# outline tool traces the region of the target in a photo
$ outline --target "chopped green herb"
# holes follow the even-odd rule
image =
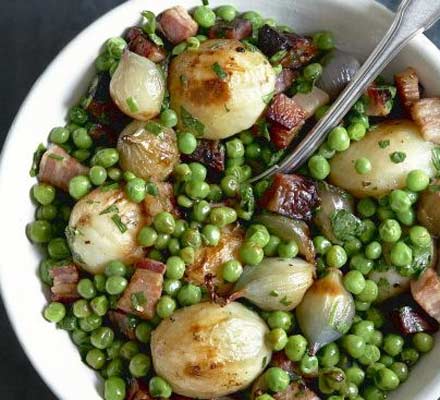
[[[36,150],[33,155],[33,160],[31,168],[29,173],[31,177],[34,177],[38,175],[39,171],[39,165],[42,157],[46,150],[46,148],[43,144],[39,144]]]
[[[280,63],[281,60],[287,55],[287,51],[285,50],[281,50],[279,51],[273,55],[270,59],[271,64],[275,65]]]
[[[333,232],[336,238],[342,240],[347,240],[351,238],[359,235],[362,231],[362,224],[361,220],[354,215],[348,211],[343,209],[335,212],[331,217],[331,223]]]
[[[379,147],[383,149],[384,149],[390,145],[390,140],[380,140],[378,143]]]
[[[224,108],[226,112],[230,112],[230,110],[226,104],[224,104]]]
[[[271,92],[266,95],[262,97],[262,99],[265,104],[269,104],[271,101],[275,93],[275,91],[273,91]]]
[[[265,356],[264,358],[263,356],[262,363],[262,368],[265,368],[267,364],[267,356]]]
[[[287,306],[289,306],[292,302],[288,300],[287,296],[284,296],[283,299],[280,300],[280,304]]]
[[[242,42],[244,46],[245,46],[247,50],[251,52],[255,52],[259,50],[257,47],[247,40],[243,40]]]
[[[119,211],[118,207],[114,204],[113,204],[102,211],[99,215],[103,215],[111,213],[118,213]]]
[[[156,136],[161,134],[164,130],[163,126],[157,122],[153,121],[148,121],[145,126],[146,131],[147,130]]]
[[[402,163],[406,158],[406,153],[397,151],[390,154],[390,160],[394,163],[399,164],[397,163]]]
[[[118,228],[119,229],[121,233],[125,233],[127,230],[128,229],[126,225],[122,222],[121,218],[118,214],[114,214],[111,218],[112,220]]]
[[[218,77],[222,80],[225,80],[228,76],[228,75],[220,65],[218,62],[215,62],[212,66],[213,71],[215,72]]]
[[[278,297],[279,296],[279,292],[275,290],[273,290],[270,292],[270,296],[274,297]]]
[[[142,11],[141,13],[142,17],[146,20],[142,28],[146,34],[153,34],[156,30],[156,18],[154,13],[150,11]]]
[[[64,160],[64,157],[53,153],[49,153],[51,154],[48,154],[48,157],[58,161],[60,161]]]
[[[186,75],[180,75],[180,81],[182,86],[187,86],[188,82],[188,77],[187,79]]]
[[[164,45],[164,43],[161,37],[160,37],[154,33],[150,33],[152,34],[149,34],[149,37],[152,42],[158,46],[163,47]]]
[[[131,303],[133,310],[140,312],[144,312],[144,306],[146,305],[147,301],[147,300],[143,292],[136,292],[131,295],[130,300],[131,298]]]
[[[202,4],[205,6],[208,6],[209,4],[209,0],[202,0]]]
[[[415,272],[416,276],[420,276],[431,264],[432,256],[433,258],[432,246],[424,247],[424,248],[417,246],[413,246],[413,254],[412,267]]]
[[[378,282],[377,281],[377,286],[383,288],[390,288],[390,283],[384,278],[380,278]]]
[[[432,149],[432,163],[437,172],[437,176],[440,176],[440,147],[436,147]]]
[[[255,210],[256,203],[255,198],[252,187],[250,184],[243,183],[240,188],[240,199],[239,208],[237,212],[240,218],[246,220],[250,220]]]
[[[126,102],[129,108],[130,112],[135,113],[139,111],[139,109],[138,105],[136,101],[133,97],[128,97],[126,100]]]
[[[146,185],[146,193],[151,195],[153,196],[157,196],[159,192],[157,185],[153,182],[147,182]]]
[[[183,126],[197,136],[203,136],[205,128],[205,127],[199,120],[195,118],[182,106],[181,109],[181,115]]]
[[[268,123],[265,118],[258,120],[257,123],[258,131],[259,135],[263,137],[270,142],[271,141]]]
[[[119,183],[115,182],[114,183],[110,183],[108,184],[102,185],[100,189],[102,192],[106,192],[119,188]]]

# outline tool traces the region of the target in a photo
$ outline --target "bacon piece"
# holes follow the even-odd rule
[[[154,260],[146,258],[138,261],[133,266],[137,269],[142,269],[147,270],[158,273],[163,275],[165,273],[166,269],[166,265],[159,261]]]
[[[394,78],[395,80],[398,95],[401,102],[409,114],[413,105],[420,100],[420,94],[419,79],[415,70],[411,67],[398,74],[396,74]]]
[[[148,320],[153,318],[155,314],[155,308],[162,292],[163,278],[163,274],[151,269],[157,268],[156,262],[152,260],[147,260],[142,264],[136,263],[143,266],[136,269],[128,285],[121,298],[118,300],[117,304],[118,310],[135,315],[142,319]]]
[[[138,379],[132,379],[130,380],[129,387],[126,395],[126,399],[124,400],[153,400],[152,396],[150,396],[148,388],[146,384],[142,381]]]
[[[83,165],[73,157],[68,154],[64,149],[56,145],[52,145],[43,155],[40,162],[38,180],[50,184],[67,192],[68,190],[69,181],[73,178],[79,175],[88,175],[89,168]]]
[[[89,130],[89,134],[92,138],[96,146],[101,147],[99,146],[106,147],[116,147],[119,134],[111,129],[110,127],[103,125],[99,123],[95,123]]]
[[[136,340],[135,329],[136,326],[134,317],[131,317],[122,312],[112,310],[108,312],[108,316],[111,323],[123,334],[130,340]]]
[[[291,48],[281,62],[282,66],[287,68],[296,69],[300,68],[309,63],[318,55],[318,49],[314,44],[312,38],[300,36],[293,33],[284,34],[287,36]]]
[[[307,119],[313,116],[318,108],[326,104],[330,101],[329,95],[324,91],[313,85],[311,92],[305,94],[299,93],[295,95],[292,99],[299,106],[305,111],[305,118]]]
[[[146,214],[146,223],[150,225],[153,221],[154,216],[164,211],[169,212],[176,217],[180,217],[180,212],[177,206],[173,190],[172,184],[164,182],[157,182],[155,184],[158,190],[157,195],[146,194],[144,201],[144,207]]]
[[[70,303],[80,298],[80,297],[77,291],[77,284],[79,281],[79,275],[78,268],[73,264],[57,267],[52,268],[49,272],[50,276],[53,280],[53,284],[51,288],[52,295],[51,296],[51,300],[53,301],[65,303]]]
[[[271,57],[278,52],[283,50],[287,50],[291,48],[290,42],[287,36],[274,28],[268,25],[264,25],[259,31],[258,40],[258,47],[266,56]]]
[[[272,184],[263,195],[260,201],[261,206],[267,210],[289,217],[307,221],[311,220],[313,211],[319,204],[319,198],[316,185],[313,181],[300,175],[294,174],[287,174],[277,173],[274,177]]]
[[[429,317],[409,306],[404,306],[398,309],[397,309],[392,312],[392,320],[395,327],[404,335],[408,335],[413,334],[419,332],[428,332],[432,333],[438,331],[438,324],[430,319]]]
[[[179,43],[197,34],[198,29],[198,25],[184,7],[180,6],[176,6],[162,12],[158,17],[159,28],[164,35],[168,40],[168,41],[174,45]]]
[[[129,50],[139,55],[149,59],[156,63],[162,62],[166,57],[166,50],[162,47],[158,46],[152,42],[142,30],[141,28],[137,27],[132,27],[127,31],[126,36],[127,41]]]
[[[429,268],[416,280],[411,280],[411,291],[412,295],[415,300],[429,316],[433,318],[440,323],[440,279],[435,269]]]
[[[423,138],[428,141],[438,144],[440,144],[440,98],[425,98],[413,104],[411,112],[412,117],[415,122],[419,127],[422,133]]]
[[[238,18],[230,22],[223,21],[219,22],[209,29],[208,36],[210,39],[221,38],[242,40],[248,37],[252,34],[252,25],[250,21]]]
[[[220,173],[224,171],[225,167],[225,151],[223,146],[220,141],[201,139],[198,143],[196,150],[191,154],[184,157],[186,161],[194,161],[199,162],[209,168],[214,172]]]
[[[284,149],[288,147],[292,142],[305,124],[305,121],[301,121],[297,126],[290,130],[275,122],[270,124],[269,129],[271,141],[277,149]]]
[[[368,101],[368,104],[366,109],[366,113],[368,116],[383,117],[387,116],[391,112],[393,104],[393,100],[395,96],[396,92],[395,88],[391,86],[378,86],[375,84],[373,84],[368,87],[366,94],[366,97]]]
[[[292,85],[298,76],[297,72],[290,69],[284,68],[283,68],[281,72],[277,77],[275,85],[275,95],[283,92],[292,86]]]
[[[275,400],[320,400],[320,398],[310,389],[307,386],[302,380],[298,380],[292,382],[285,390],[277,393],[273,395]]]

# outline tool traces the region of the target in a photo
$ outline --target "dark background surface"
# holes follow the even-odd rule
[[[119,0],[0,0],[0,22],[1,52],[2,58],[0,70],[0,150],[10,125],[21,103],[34,82],[57,53],[79,32],[97,18],[112,8],[124,2]],[[0,299],[0,358],[0,400],[55,400],[54,396],[41,380],[30,364],[20,347],[11,328]],[[440,45],[440,28],[432,30],[429,35]],[[400,1],[397,0],[382,0],[381,2],[392,8]],[[65,369],[68,374],[68,367],[61,362],[60,367]],[[34,345],[51,345],[37,343]]]

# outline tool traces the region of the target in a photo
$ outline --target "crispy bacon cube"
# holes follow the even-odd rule
[[[282,66],[287,68],[296,69],[300,68],[311,62],[318,54],[318,50],[313,42],[312,38],[304,36],[300,36],[293,33],[284,34],[287,36],[291,48],[286,56],[281,62]]]
[[[57,267],[52,268],[49,273],[51,278],[53,279],[53,284],[51,288],[51,300],[53,301],[65,303],[70,303],[80,298],[80,297],[77,291],[77,284],[79,281],[79,272],[77,267],[73,264]]]
[[[366,109],[366,113],[368,116],[383,117],[387,116],[391,112],[393,105],[393,100],[395,96],[396,92],[395,88],[391,86],[378,86],[375,84],[371,84],[367,90],[365,97],[368,103]]]
[[[401,102],[404,106],[409,114],[413,105],[420,100],[420,94],[419,79],[416,72],[413,68],[408,68],[400,73],[395,75],[395,81],[399,98]]]
[[[287,36],[276,29],[268,25],[264,25],[259,31],[258,40],[258,47],[266,56],[271,57],[280,51],[284,50],[288,50],[291,46],[290,42]]]
[[[435,269],[429,268],[416,280],[411,281],[411,292],[414,299],[430,317],[434,318],[438,322],[440,323],[440,279]]]
[[[215,172],[219,173],[224,171],[225,167],[225,153],[224,146],[218,141],[212,140],[200,139],[198,143],[196,150],[191,154],[184,157],[186,161],[193,161],[201,163]]]
[[[176,6],[162,12],[158,17],[159,28],[168,41],[174,45],[186,40],[188,38],[196,35],[198,30],[198,25],[184,7],[180,6]]]
[[[126,400],[153,400],[153,396],[150,396],[148,388],[146,384],[142,380],[134,378],[130,380],[129,387],[126,396]]]
[[[392,320],[394,325],[403,335],[407,335],[414,334],[418,332],[428,332],[432,333],[438,331],[438,323],[434,321],[423,313],[418,311],[412,307],[408,306],[404,306],[398,309],[397,309],[392,312]]]
[[[438,144],[440,144],[440,98],[425,98],[414,103],[411,110],[411,114],[413,119],[420,129],[425,140]]]
[[[248,37],[252,34],[252,25],[250,21],[243,19],[238,18],[230,22],[223,21],[219,22],[209,29],[208,36],[210,39],[221,38],[242,40]]]
[[[132,340],[136,340],[135,329],[136,325],[134,321],[135,319],[122,312],[112,310],[108,312],[108,316],[110,321],[118,330],[120,332],[128,338],[128,339]]]
[[[267,210],[289,217],[307,221],[311,220],[313,211],[319,204],[319,198],[316,185],[312,180],[297,174],[285,174],[277,173],[274,177],[272,184],[263,195],[260,201],[261,206]]]
[[[166,58],[166,52],[164,48],[156,45],[152,42],[142,30],[141,28],[137,27],[132,27],[127,31],[126,36],[127,41],[129,50],[139,55],[149,59],[154,62],[158,63],[162,61]]]
[[[117,308],[123,312],[132,314],[142,319],[149,320],[153,318],[155,314],[155,307],[162,293],[163,277],[165,270],[165,265],[159,262],[153,260],[145,259],[135,264],[136,269],[127,287],[122,296],[117,303]]]
[[[39,173],[38,177],[39,181],[50,184],[65,191],[68,191],[68,185],[70,180],[74,177],[80,175],[88,175],[89,168],[83,165],[73,157],[68,154],[64,149],[57,145],[53,145],[42,156],[39,167]]]

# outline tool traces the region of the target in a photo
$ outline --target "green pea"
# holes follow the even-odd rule
[[[77,290],[81,297],[85,299],[91,299],[96,296],[96,290],[93,283],[90,279],[86,278],[84,278],[79,281],[77,286]]]
[[[125,187],[125,192],[130,200],[136,203],[140,203],[145,199],[146,193],[146,185],[144,180],[140,178],[134,178],[127,182],[126,186]]]
[[[239,138],[235,138],[226,142],[226,155],[230,158],[239,158],[243,157],[245,153],[245,149],[243,144],[242,142]]]
[[[364,381],[365,377],[365,372],[355,364],[345,370],[345,375],[348,381],[355,384],[356,386],[360,386]]]
[[[123,374],[124,370],[124,365],[122,359],[118,358],[114,358],[116,359],[111,360],[106,367],[106,370],[105,370],[107,378],[108,378],[116,376],[120,376]]]
[[[180,219],[175,221],[175,226],[172,236],[176,238],[180,238],[184,231],[188,228],[188,223],[184,220]]]
[[[396,212],[402,212],[407,210],[411,207],[412,203],[406,191],[401,190],[393,190],[389,196],[389,204],[392,210]]]
[[[363,392],[362,395],[365,400],[385,400],[388,396],[378,388],[374,386],[367,386]]]
[[[371,335],[369,341],[369,343],[379,347],[382,346],[383,342],[383,334],[381,331],[375,330]]]
[[[404,382],[407,378],[409,373],[407,365],[401,362],[395,362],[389,366],[389,369],[395,373],[400,382]]]
[[[56,260],[61,260],[66,258],[70,256],[70,249],[65,238],[53,238],[48,244],[48,252],[50,257]]]
[[[224,281],[232,283],[236,282],[240,277],[243,271],[243,269],[241,263],[237,260],[233,260],[226,261],[222,266],[222,276]]]
[[[201,297],[202,295],[200,287],[194,285],[189,283],[183,286],[182,287],[177,294],[177,298],[180,305],[183,306],[188,306],[196,304],[200,302],[201,301]]]
[[[362,139],[365,135],[367,131],[367,129],[365,125],[361,123],[353,123],[348,126],[347,131],[348,134],[351,140],[358,141]]]
[[[157,233],[152,227],[148,226],[144,226],[140,231],[137,237],[137,240],[140,245],[146,247],[150,247],[154,246],[158,236]]]
[[[368,219],[364,219],[362,222],[362,231],[359,235],[359,239],[364,243],[368,243],[372,241],[376,235],[376,231],[377,231],[376,225],[372,220]]]
[[[227,225],[234,223],[237,219],[237,212],[233,208],[227,207],[216,207],[211,210],[209,217],[210,222],[214,225],[221,228],[225,227]]]
[[[121,357],[127,360],[131,360],[134,356],[140,353],[140,349],[139,344],[134,341],[126,341],[121,347],[119,352]]]
[[[56,323],[60,322],[65,317],[66,313],[66,309],[64,305],[64,304],[57,302],[51,302],[44,310],[44,316],[48,321]]]
[[[281,242],[281,241],[277,236],[271,235],[270,234],[268,243],[264,246],[263,251],[264,251],[264,255],[268,257],[272,257],[276,255],[277,253],[278,247]]]
[[[205,220],[208,216],[210,212],[211,208],[208,202],[204,200],[201,200],[194,205],[192,215],[193,219],[198,222],[204,222]]]
[[[127,45],[126,41],[123,38],[119,37],[114,37],[109,39],[108,39],[105,45],[107,51],[110,56],[116,59],[122,58],[121,57]]]
[[[350,264],[350,268],[356,270],[360,271],[363,275],[367,275],[372,269],[374,265],[374,263],[370,260],[360,254],[355,254],[351,259]]]
[[[79,127],[72,133],[72,138],[74,143],[77,148],[86,150],[93,146],[93,141],[92,139],[85,128]]]
[[[203,181],[206,179],[207,175],[207,168],[203,165],[197,162],[193,162],[188,165],[189,168],[191,172],[191,179]]]
[[[219,202],[221,201],[223,197],[223,193],[219,185],[215,184],[210,184],[210,191],[206,199],[212,202]]]
[[[284,349],[286,355],[291,361],[296,362],[300,362],[303,357],[306,351],[307,347],[307,340],[301,335],[295,335],[289,337],[286,345]]]
[[[375,301],[378,295],[378,288],[377,283],[369,279],[365,280],[365,286],[361,293],[360,293],[356,296],[359,301],[371,303],[371,302]]]
[[[330,148],[336,151],[340,152],[344,151],[348,149],[350,145],[350,139],[347,132],[345,128],[341,127],[336,127],[330,132],[328,137],[327,142]]]
[[[432,244],[432,240],[431,236],[429,232],[425,227],[421,226],[414,226],[410,228],[409,232],[409,236],[412,243],[417,246],[424,248],[428,247]]]
[[[48,221],[51,221],[56,218],[58,212],[57,207],[51,204],[50,205],[46,205],[38,207],[37,214],[36,213],[37,219]]]
[[[136,378],[138,378],[143,377],[147,375],[149,371],[151,366],[151,361],[150,359],[147,355],[140,353],[134,356],[130,361],[129,366],[129,370],[132,376]]]
[[[359,239],[352,237],[344,243],[344,249],[346,252],[347,256],[352,256],[358,253],[362,248],[362,243]]]
[[[149,343],[150,341],[152,329],[151,325],[146,322],[141,322],[136,326],[135,330],[135,334],[138,341],[145,344]]]
[[[369,343],[371,337],[374,332],[374,326],[373,322],[365,320],[361,320],[361,321],[353,325],[353,326],[351,330],[354,335],[362,337],[367,342],[365,343]]]
[[[175,301],[172,297],[165,295],[161,297],[156,306],[156,312],[159,317],[163,319],[170,317],[172,315],[176,308],[176,303]]]
[[[362,356],[365,350],[366,345],[365,340],[361,337],[356,335],[350,334],[348,334],[342,338],[342,343],[341,341],[342,346],[347,353],[352,357],[356,359]]]
[[[281,369],[282,368],[272,367],[267,370],[264,375],[264,379],[268,389],[274,392],[280,392],[286,389],[290,383],[290,379],[288,373]]]
[[[169,234],[160,233],[158,236],[154,246],[156,250],[157,250],[161,251],[166,249],[168,246],[170,240],[170,236]]]
[[[149,382],[149,393],[155,398],[167,398],[171,397],[172,393],[172,389],[170,385],[162,378],[156,376],[152,378],[151,378]]]
[[[105,168],[109,168],[115,165],[119,160],[119,155],[118,151],[114,148],[103,148],[105,149],[98,150],[95,155],[94,158],[94,163],[95,165],[99,165]]]
[[[413,170],[407,175],[406,180],[406,185],[408,189],[414,192],[419,192],[424,190],[429,186],[430,180],[429,176],[422,170]]]
[[[279,328],[288,331],[290,330],[293,324],[293,318],[292,314],[284,311],[274,311],[269,314],[267,321],[270,328],[273,329]]]
[[[380,360],[380,351],[378,347],[374,345],[367,344],[365,348],[365,350],[362,356],[358,359],[359,363],[360,363],[364,365],[370,365]]]
[[[124,400],[126,395],[126,385],[124,380],[119,377],[113,376],[108,378],[105,382],[104,387],[104,400]]]
[[[431,351],[434,346],[434,337],[426,333],[420,332],[414,335],[412,339],[412,342],[416,350],[422,353],[426,353]]]
[[[329,267],[334,268],[341,268],[347,261],[347,255],[345,251],[342,247],[338,245],[334,245],[327,251],[326,256],[326,261]]]
[[[377,387],[382,390],[388,391],[396,389],[399,386],[400,382],[397,376],[391,369],[385,368],[380,368],[376,373],[374,377],[374,381]]]
[[[320,350],[318,354],[318,358],[319,362],[322,367],[333,367],[337,365],[340,359],[340,352],[338,347],[336,343],[330,343],[325,346]]]
[[[161,212],[155,216],[153,220],[153,225],[157,232],[167,234],[171,234],[174,232],[175,226],[175,220],[172,214],[168,212]]]
[[[382,254],[382,247],[380,243],[376,241],[373,241],[366,246],[365,250],[365,254],[368,259],[372,260],[376,260],[380,258]]]
[[[389,367],[393,364],[394,360],[393,357],[392,357],[387,354],[382,354],[379,360],[379,363],[383,364],[384,366]]]
[[[69,139],[70,135],[70,131],[66,128],[62,127],[56,127],[51,130],[51,131],[49,135],[49,140],[53,143],[60,144],[58,145],[66,143]]]
[[[88,351],[86,355],[86,363],[92,368],[96,370],[98,370],[104,367],[105,363],[106,360],[105,355],[102,351],[96,348]]]
[[[92,188],[92,185],[89,178],[86,176],[80,175],[73,178],[69,181],[69,193],[75,200],[79,200],[90,192]]]
[[[109,302],[106,296],[102,295],[92,299],[90,302],[90,306],[94,313],[99,316],[103,316],[107,313],[109,306]]]
[[[92,315],[92,313],[88,303],[85,299],[74,301],[72,310],[75,317],[80,318],[85,318],[91,315]]]
[[[202,246],[202,237],[200,233],[197,229],[189,228],[183,233],[183,234],[180,239],[182,247],[192,247],[196,249]]]
[[[314,179],[323,180],[330,174],[330,165],[328,161],[321,155],[314,155],[309,159],[308,164],[309,172],[310,170],[311,175]]]
[[[200,6],[195,8],[194,14],[194,18],[195,20],[200,26],[204,28],[208,28],[212,27],[215,23],[216,19],[216,16],[213,10],[212,10],[207,6]]]
[[[38,203],[44,206],[45,205],[49,205],[55,200],[56,192],[55,188],[50,185],[43,183],[37,183],[39,184],[35,184],[32,188],[32,192],[33,196]]]
[[[317,357],[315,356],[311,356],[306,353],[301,359],[299,367],[301,372],[306,375],[310,375],[316,373],[318,370],[319,362]]]
[[[410,209],[401,212],[397,212],[396,215],[397,218],[400,223],[406,226],[413,226],[416,220],[416,215],[413,209],[409,208]]]
[[[330,50],[334,48],[335,46],[333,35],[329,32],[321,32],[314,35],[313,38],[315,44],[318,48],[320,50]]]
[[[262,247],[266,246],[270,239],[270,235],[267,229],[264,225],[258,224],[254,224],[250,226],[249,227],[246,232],[246,239],[247,241],[252,242],[261,247]]]
[[[386,206],[379,206],[377,210],[377,215],[380,221],[384,221],[388,219],[394,219],[396,218],[396,214],[390,209]]]
[[[283,329],[277,328],[272,330],[267,334],[266,339],[273,351],[280,351],[284,349],[288,341],[287,335],[285,331]]]
[[[254,11],[249,11],[247,12],[246,12],[240,17],[246,20],[248,20],[257,28],[263,27],[264,21],[261,15],[258,13]]]
[[[175,127],[177,125],[178,119],[176,112],[170,109],[165,109],[160,115],[160,121],[162,125],[166,127],[171,128]]]
[[[229,22],[233,21],[236,17],[237,15],[237,11],[233,6],[229,5],[222,5],[215,10],[217,16],[225,21]]]
[[[404,342],[403,338],[401,336],[394,334],[389,334],[385,336],[383,346],[384,351],[391,356],[394,357],[401,353],[403,348]]]
[[[95,347],[102,350],[107,348],[110,346],[114,339],[114,333],[112,329],[107,327],[100,327],[92,332],[91,337],[90,335],[91,344]]]
[[[177,140],[179,151],[184,154],[188,155],[193,153],[197,147],[197,141],[195,137],[192,133],[188,132],[184,132],[180,134],[179,133]],[[184,44],[186,49],[186,43],[183,43]],[[183,44],[181,43],[181,44],[179,46]]]
[[[109,168],[107,170],[108,177],[112,180],[116,182],[120,181],[122,178],[122,172],[119,168],[113,167]]]
[[[93,314],[89,316],[79,320],[80,327],[83,331],[87,332],[91,332],[100,327],[102,323],[102,318],[99,316]]]
[[[84,125],[88,120],[88,115],[86,111],[82,108],[78,106],[73,106],[70,110],[68,115],[69,121],[75,124],[80,125]]]
[[[186,183],[184,189],[185,189],[185,193],[192,199],[203,199],[207,197],[209,193],[210,187],[208,183],[201,181],[195,180],[191,180]]]
[[[111,295],[118,295],[122,293],[125,289],[126,288],[128,283],[126,279],[124,277],[118,276],[109,276],[106,282],[106,292]]]
[[[372,167],[371,163],[369,159],[365,157],[361,157],[355,161],[355,169],[358,174],[363,175],[368,173],[371,172],[372,168]]]
[[[392,219],[385,219],[387,220],[383,221],[379,227],[379,234],[381,238],[384,242],[391,243],[397,242],[400,238],[402,234],[402,231],[400,225],[396,220]]]
[[[75,329],[72,333],[71,331],[71,336],[72,340],[77,346],[86,345],[90,344],[90,338],[89,334],[79,329]]]
[[[127,273],[127,267],[121,262],[117,260],[116,260],[109,262],[105,267],[104,272],[107,277],[114,276],[125,276]]]
[[[284,258],[292,258],[296,257],[299,251],[297,243],[294,241],[290,241],[288,242],[284,242],[280,243],[277,249],[277,250],[279,257]]]
[[[409,366],[412,366],[416,364],[420,356],[419,352],[416,349],[412,348],[407,348],[402,350],[400,357],[402,362]]]
[[[399,267],[403,267],[412,263],[413,254],[411,248],[402,241],[399,241],[393,245],[390,255],[390,259],[393,265]]]
[[[171,279],[181,279],[183,276],[185,272],[185,264],[183,260],[179,257],[177,256],[173,256],[169,258],[168,259],[166,265],[167,265],[166,276]]]
[[[169,279],[164,280],[163,289],[169,296],[176,297],[177,293],[182,286],[181,280]]]
[[[364,289],[365,287],[365,279],[361,272],[357,270],[350,270],[345,276],[344,274],[343,281],[344,287],[350,292],[356,295],[360,294]]]
[[[228,197],[234,197],[238,192],[240,188],[240,183],[238,179],[234,176],[230,175],[223,177],[220,183],[221,188],[224,194]]]
[[[303,71],[303,75],[306,80],[310,81],[314,81],[318,79],[321,76],[323,69],[320,63],[313,63],[306,66]]]
[[[254,243],[246,241],[241,246],[239,250],[240,258],[243,263],[249,265],[258,265],[263,260],[264,256],[264,252],[262,248]]]
[[[107,177],[107,170],[104,168],[100,166],[94,166],[90,169],[89,174],[89,178],[92,183],[97,186],[101,185],[106,181]]]
[[[246,158],[253,160],[257,159],[260,157],[261,153],[261,147],[258,143],[254,142],[246,146],[245,153]]]
[[[193,263],[195,258],[195,253],[194,248],[190,247],[185,247],[180,250],[179,255],[184,261],[186,265],[189,265]]]
[[[205,242],[210,246],[216,246],[219,242],[221,237],[221,233],[219,228],[217,226],[210,224],[206,224],[202,229],[202,236]]]

